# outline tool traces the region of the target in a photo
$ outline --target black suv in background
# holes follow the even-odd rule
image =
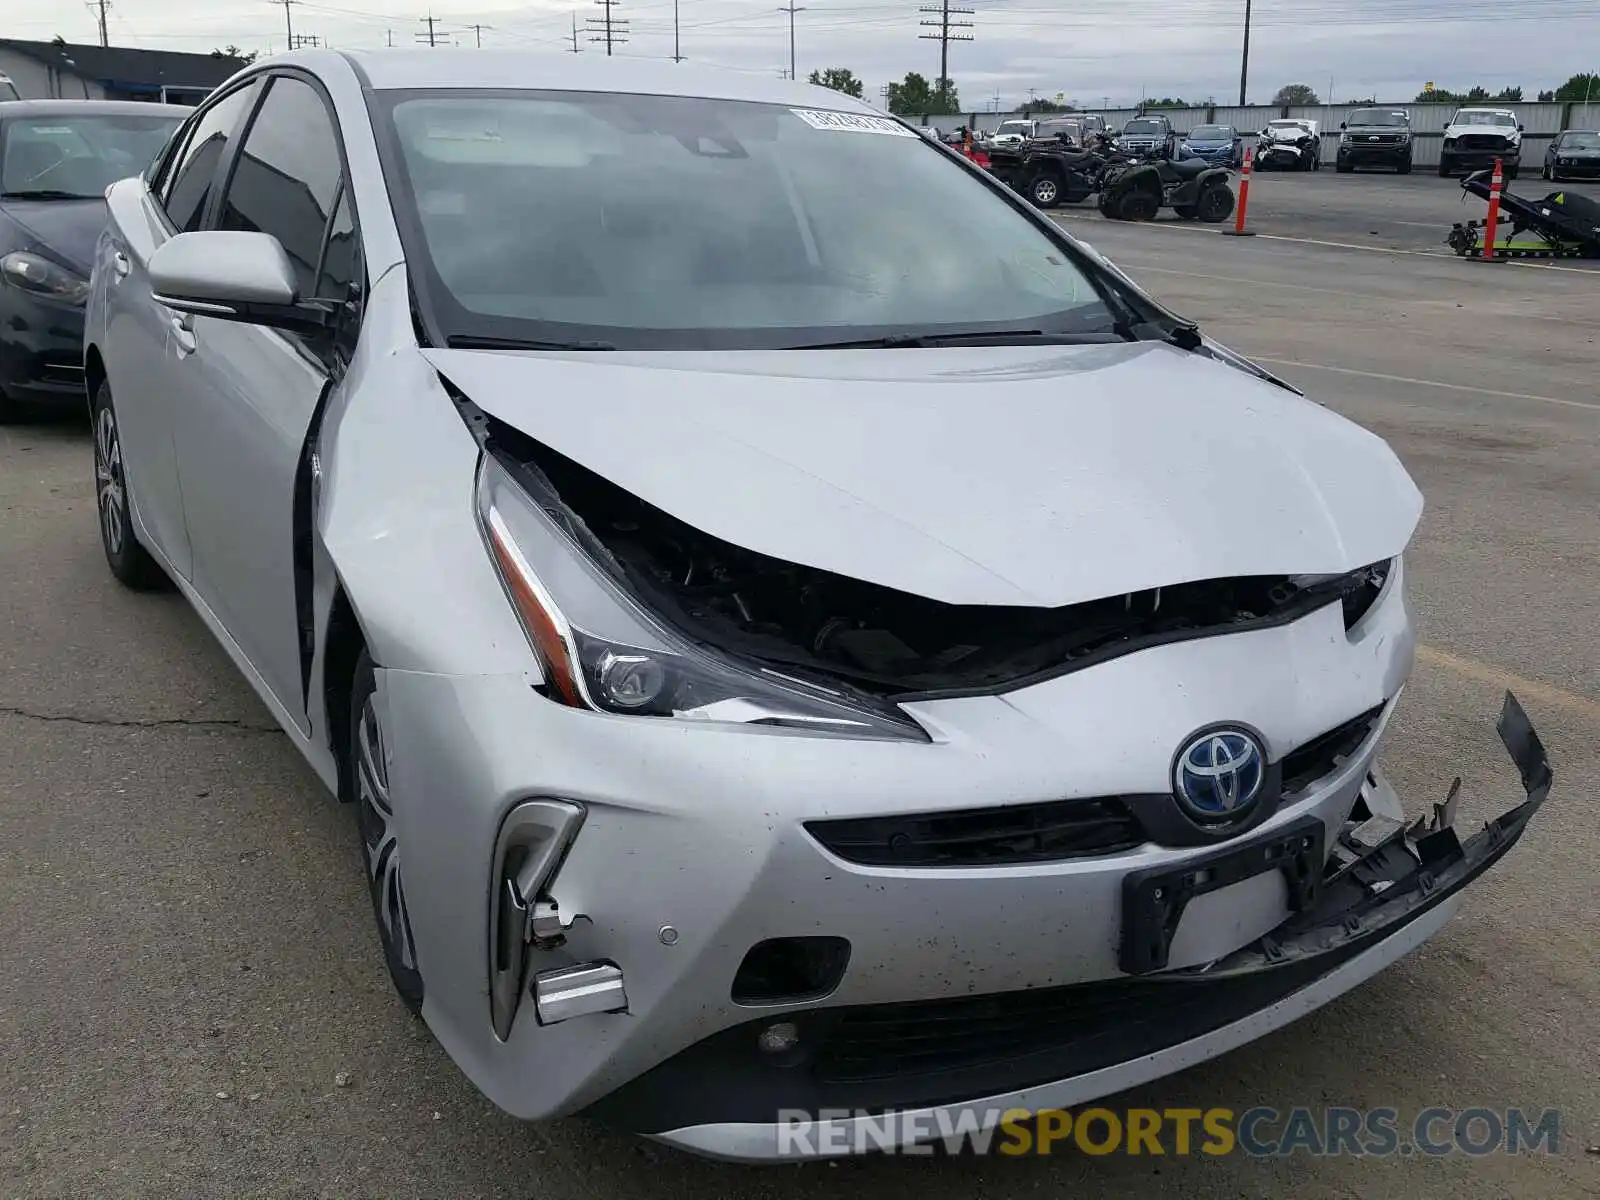
[[[1336,170],[1341,173],[1349,173],[1359,166],[1391,166],[1400,174],[1409,174],[1412,167],[1412,133],[1408,114],[1401,110],[1378,108],[1356,109],[1340,126],[1341,132],[1336,159]]]

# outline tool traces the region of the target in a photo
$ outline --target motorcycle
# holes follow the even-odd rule
[[[1102,174],[1099,210],[1107,218],[1128,221],[1153,220],[1161,207],[1171,207],[1179,218],[1214,223],[1225,221],[1234,211],[1234,195],[1228,184],[1229,172],[1198,157],[1186,158],[1154,157],[1121,164],[1109,164]]]

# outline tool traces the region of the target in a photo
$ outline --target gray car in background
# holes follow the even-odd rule
[[[856,99],[797,83],[595,56],[314,50],[257,63],[210,96],[148,174],[115,184],[93,267],[85,340],[101,539],[111,571],[128,586],[179,588],[357,827],[381,952],[399,997],[494,1103],[524,1119],[583,1112],[674,1145],[735,1160],[855,1151],[875,1137],[902,1145],[1021,1108],[1067,1107],[1190,1066],[1287,1024],[1385,968],[1444,926],[1470,882],[1516,842],[1550,783],[1536,736],[1510,698],[1500,723],[1529,795],[1487,832],[1456,834],[1453,798],[1413,823],[1376,762],[1415,655],[1403,556],[1422,511],[1418,490],[1386,444],[1213,342],[986,174]],[[958,213],[962,236],[929,240]]]

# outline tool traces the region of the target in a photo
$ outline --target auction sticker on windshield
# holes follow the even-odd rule
[[[895,136],[917,137],[914,131],[888,118],[833,111],[791,109],[794,114],[816,129],[883,134]]]

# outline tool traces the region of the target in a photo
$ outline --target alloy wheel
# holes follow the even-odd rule
[[[122,456],[114,412],[108,407],[101,407],[97,413],[95,436],[95,466],[98,507],[102,532],[107,550],[113,555],[121,554],[126,526],[126,492],[123,479]]]
[[[357,752],[356,775],[358,816],[374,903],[385,948],[398,966],[410,971],[416,971],[416,954],[406,906],[401,869],[401,855],[390,797],[382,733],[372,695],[363,704],[357,731]]]

